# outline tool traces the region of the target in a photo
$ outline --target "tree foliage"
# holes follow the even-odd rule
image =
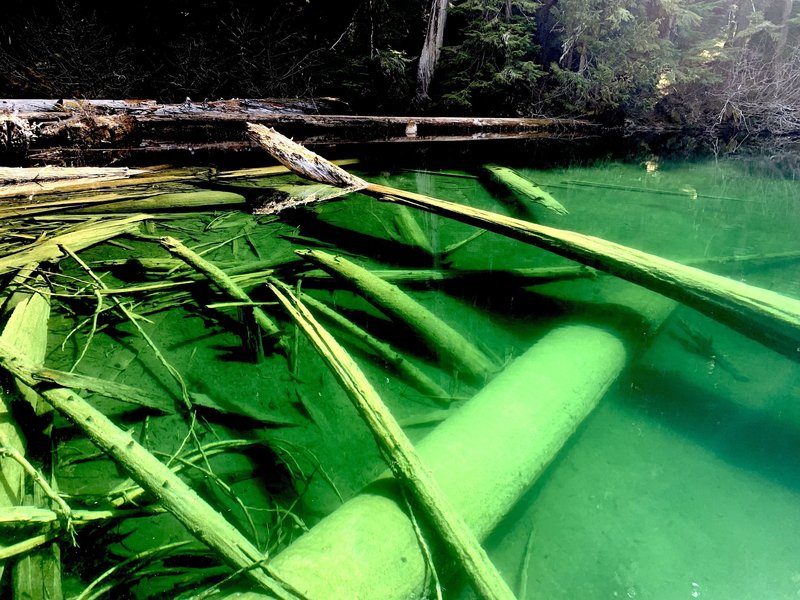
[[[440,113],[523,115],[610,115],[629,118],[658,113],[678,123],[733,121],[736,105],[742,113],[739,121],[753,127],[758,119],[746,119],[765,98],[745,86],[781,91],[782,113],[794,98],[778,80],[792,81],[800,21],[800,3],[786,0],[450,0],[440,55],[424,107],[414,103],[419,65],[432,7],[444,5],[427,0],[265,0],[253,4],[227,0],[139,0],[122,18],[107,0],[32,0],[8,4],[0,28],[0,97],[149,97],[164,101],[229,97],[336,96],[349,103],[354,111],[380,113],[425,110]]]

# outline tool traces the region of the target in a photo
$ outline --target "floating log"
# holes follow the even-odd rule
[[[541,248],[631,281],[688,305],[794,360],[800,360],[800,301],[766,290],[592,236],[531,223],[491,212],[367,182],[350,174],[274,131],[259,125],[250,124],[251,136],[282,163],[304,176],[334,185],[346,186],[382,200],[419,208],[497,233]]]
[[[347,393],[360,416],[365,421],[384,455],[393,474],[418,503],[455,560],[464,570],[469,581],[483,600],[514,600],[514,596],[461,516],[451,505],[451,501],[441,488],[377,393],[356,364],[331,335],[326,332],[288,288],[273,281],[268,284],[272,290],[318,351]],[[326,597],[350,598],[359,596],[341,596],[334,594]]]
[[[491,176],[493,180],[504,186],[512,193],[526,206],[531,201],[539,204],[559,215],[565,215],[569,212],[560,202],[534,182],[512,169],[494,164],[488,164],[483,167]]]
[[[122,234],[136,231],[140,223],[151,216],[138,214],[128,217],[117,219],[109,219],[77,225],[72,231],[36,242],[18,251],[0,258],[0,275],[19,268],[33,262],[42,262],[58,260],[66,255],[61,247],[67,246],[75,252]]]
[[[12,143],[0,144],[0,155],[35,158],[41,162],[81,158],[84,162],[107,163],[116,158],[142,155],[211,152],[216,153],[252,150],[253,146],[242,134],[242,124],[249,121],[280,127],[306,142],[339,144],[343,142],[390,141],[410,142],[447,140],[528,138],[545,135],[560,136],[576,132],[592,132],[598,127],[586,121],[539,118],[491,118],[346,115],[342,114],[304,114],[303,109],[260,100],[227,100],[211,102],[187,102],[179,104],[158,104],[153,101],[108,101],[0,100],[0,121],[4,110],[13,113],[14,127],[21,132]],[[405,136],[410,121],[417,123],[418,135],[414,137]]]
[[[435,354],[450,364],[473,383],[483,383],[496,372],[497,366],[482,352],[462,335],[396,286],[384,281],[369,271],[341,257],[315,250],[296,251],[299,256],[311,259],[320,265],[323,269],[345,281],[352,286],[366,299],[387,315],[414,331]]]

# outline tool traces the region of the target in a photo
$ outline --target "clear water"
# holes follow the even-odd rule
[[[679,305],[557,457],[486,542],[491,555],[515,591],[525,586],[527,599],[636,598],[782,599],[800,596],[800,472],[796,458],[800,434],[800,378],[797,364],[695,311]],[[277,459],[261,447],[247,454],[227,453],[213,467],[250,509],[262,547],[277,550],[358,490],[384,468],[368,432],[312,349],[275,306],[264,305],[286,331],[291,359],[273,356],[254,364],[245,357],[235,329],[235,311],[197,308],[221,298],[199,293],[188,304],[149,314],[146,327],[168,360],[181,372],[191,393],[204,395],[238,413],[245,409],[273,423],[269,426],[211,416],[197,429],[203,441],[230,438],[261,440],[277,448]],[[679,261],[797,251],[799,182],[762,160],[611,160],[538,168],[517,155],[515,168],[557,198],[571,213],[561,217],[536,205],[521,205],[486,180],[401,169],[417,167],[435,171],[443,164],[428,156],[425,163],[367,166],[360,174],[373,181],[596,236]],[[221,243],[205,257],[223,266],[268,259],[280,264],[291,258],[294,248],[315,247],[348,254],[361,265],[377,268],[493,269],[570,265],[569,261],[489,232],[442,260],[441,250],[469,236],[474,228],[421,212],[414,216],[435,252],[431,258],[402,240],[392,225],[397,208],[359,196],[328,203],[313,212],[255,219],[246,211],[211,211],[158,220],[152,233],[174,235],[193,245]],[[522,353],[557,323],[586,318],[640,337],[639,322],[617,303],[631,285],[601,277],[523,287],[486,281],[478,285],[417,285],[408,292],[503,364]],[[174,382],[128,323],[97,331],[77,371],[144,388],[166,399],[176,391]],[[82,548],[65,552],[67,588],[77,591],[115,559],[183,537],[182,529],[167,516],[126,520],[111,532],[89,532]],[[477,391],[434,360],[404,328],[396,326],[342,285],[330,283],[308,292],[331,303],[376,336],[405,352],[460,403]],[[57,421],[57,473],[61,489],[76,496],[75,504],[102,496],[123,476],[63,422]],[[400,380],[345,336],[343,340],[402,423],[440,419],[441,407]],[[181,446],[187,431],[180,417],[142,416],[117,401],[93,400],[153,450],[172,453]],[[64,336],[95,308],[91,300],[68,303],[55,297],[47,366],[69,370],[86,343],[85,335]],[[707,266],[709,270],[800,299],[800,261],[772,260]],[[126,247],[103,244],[80,253],[100,273],[103,261],[137,256],[168,258],[157,244],[125,240]],[[214,483],[198,475],[193,482],[245,531],[249,529],[242,512]],[[103,275],[110,288],[166,279],[164,274],[142,274],[128,265]],[[76,265],[65,263],[52,281],[66,285],[64,275],[86,279]],[[144,598],[161,592],[157,584],[133,586],[131,596]],[[452,583],[445,597],[466,598],[472,594]],[[431,425],[408,427],[412,439],[421,438]],[[698,347],[686,332],[700,334],[712,347]],[[275,184],[275,177],[241,182],[249,186]],[[93,556],[93,545],[109,543],[109,550]],[[269,303],[269,295],[256,288],[252,297]],[[292,273],[283,269],[277,275],[293,283]],[[474,163],[457,174],[475,175]],[[276,517],[290,509],[297,519]],[[136,308],[146,313],[147,299]]]

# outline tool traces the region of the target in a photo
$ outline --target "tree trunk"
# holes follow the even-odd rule
[[[443,44],[443,39],[448,7],[448,0],[431,0],[431,6],[427,32],[420,56],[417,75],[417,89],[416,100],[418,104],[429,100],[428,91]]]

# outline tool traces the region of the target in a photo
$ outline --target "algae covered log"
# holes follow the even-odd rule
[[[68,247],[77,251],[125,233],[130,233],[136,231],[140,223],[149,218],[149,215],[135,215],[118,219],[110,219],[87,223],[76,227],[70,232],[37,241],[14,253],[0,258],[0,275],[19,268],[31,262],[40,262],[56,260],[66,256],[63,247]]]
[[[569,211],[557,200],[552,195],[541,188],[538,184],[523,176],[513,169],[494,164],[488,164],[483,167],[491,176],[493,180],[504,186],[524,203],[531,201],[537,203],[554,212],[560,215],[566,215]]]
[[[392,318],[403,323],[417,333],[424,342],[426,346],[461,372],[472,382],[481,383],[493,375],[497,368],[490,359],[465,337],[394,285],[384,281],[367,270],[341,257],[314,250],[297,251],[300,256],[314,260],[325,270],[346,281],[370,302]]]
[[[346,185],[384,201],[411,206],[473,225],[548,250],[565,257],[610,273],[679,301],[725,324],[743,334],[795,360],[800,360],[800,301],[780,294],[707,272],[593,236],[536,224],[484,210],[372,183],[349,175]],[[298,145],[273,130],[250,124],[253,140],[270,139],[269,143],[262,144],[265,149],[279,148],[274,156],[301,175],[311,177],[324,167],[324,159],[304,149],[305,154],[297,152],[293,147]],[[307,169],[306,160],[313,160],[314,170]],[[326,181],[333,181],[326,172]],[[293,166],[293,159],[301,163]]]
[[[320,326],[307,309],[287,287],[274,280],[268,284],[286,310],[298,324],[342,385],[359,414],[369,427],[378,445],[385,456],[392,472],[424,510],[425,515],[442,539],[453,557],[463,567],[469,581],[483,600],[514,600],[513,594],[460,514],[453,507],[450,499],[442,490],[428,467],[421,460],[414,447],[363,373],[352,359],[328,332]]]

